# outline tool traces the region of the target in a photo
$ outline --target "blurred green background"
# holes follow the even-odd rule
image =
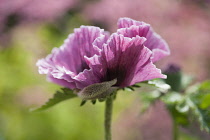
[[[209,63],[210,29],[210,18],[209,1],[167,0],[160,1],[156,0],[135,0],[132,2],[128,0],[63,0],[59,1],[53,0],[17,0],[19,1],[0,0],[0,140],[103,140],[103,135],[104,103],[96,103],[96,106],[89,103],[82,107],[79,106],[81,101],[80,99],[74,99],[65,101],[46,111],[35,113],[29,111],[32,108],[40,106],[52,96],[54,92],[61,87],[54,84],[46,82],[44,75],[39,75],[36,65],[36,61],[50,53],[52,48],[60,46],[67,37],[69,33],[72,33],[74,28],[78,28],[82,25],[95,25],[110,31],[115,31],[117,27],[117,18],[125,16],[150,23],[154,28],[168,42],[173,54],[158,64],[158,67],[163,68],[169,63],[174,62],[180,65],[184,71],[194,75],[198,81],[210,78],[209,71],[210,67]],[[172,135],[171,132],[171,120],[167,112],[162,103],[157,103],[144,114],[140,114],[141,110],[141,106],[139,95],[139,90],[134,93],[128,92],[120,92],[114,104],[113,129],[113,140],[170,140]],[[180,128],[181,134],[180,140],[204,140],[210,139],[208,134],[197,131],[196,132]],[[198,130],[195,125],[193,130]]]

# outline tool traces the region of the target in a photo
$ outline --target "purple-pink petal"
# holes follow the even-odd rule
[[[81,81],[89,82],[89,84],[94,84],[92,83],[97,82],[99,81],[92,76],[93,77],[88,77],[92,73],[91,71],[89,75],[88,76],[87,71],[83,71],[89,69],[89,67],[86,63],[84,56],[90,57],[98,53],[96,46],[94,48],[92,43],[94,42],[96,38],[106,36],[106,33],[101,29],[97,27],[89,26],[82,26],[79,28],[74,30],[74,33],[69,35],[68,39],[65,40],[64,45],[63,45],[59,48],[57,48],[53,49],[52,54],[48,55],[45,59],[42,59],[37,62],[37,66],[39,67],[39,73],[42,74],[47,74],[50,80],[56,83],[66,87],[77,88],[83,88],[88,85],[87,83],[85,83],[81,84]],[[75,82],[72,86],[71,82]],[[69,82],[70,85],[69,85],[65,82]],[[60,80],[55,80],[55,79],[59,79]],[[89,79],[92,78],[93,80]]]
[[[151,50],[152,50],[153,54],[152,61],[155,62],[166,56],[170,54],[170,52],[169,48],[167,44],[158,34],[154,32],[150,25],[143,22],[136,21],[129,18],[120,18],[118,22],[118,28],[119,28],[117,32],[120,34],[122,34],[127,37],[134,37],[138,35],[138,36],[145,37],[147,40],[144,45]]]
[[[87,58],[88,63],[91,68],[92,68],[95,75],[99,75],[102,80],[103,78],[103,81],[109,81],[114,79],[117,78],[117,86],[123,87],[127,86],[132,85],[138,82],[149,80],[156,78],[166,78],[165,75],[162,75],[160,70],[156,68],[153,64],[151,60],[152,52],[147,48],[143,45],[146,40],[146,38],[137,36],[132,38],[124,37],[123,35],[114,33],[109,39],[106,44],[103,45],[103,48],[100,56],[95,55],[95,56],[91,58]]]
[[[128,18],[120,18],[118,21],[117,26],[118,24],[118,28],[128,28],[133,25],[139,26],[143,25],[147,24],[146,23],[138,21]]]
[[[83,88],[96,83],[100,83],[101,82],[99,78],[96,77],[92,71],[92,69],[87,70],[86,68],[84,71],[79,73],[77,76],[73,77],[75,79],[73,80],[77,80],[75,82],[78,89],[83,89]]]
[[[54,78],[52,75],[48,75],[47,79],[49,82],[53,82],[54,83],[62,86],[65,87],[72,89],[74,89],[76,86],[74,82],[69,82],[65,80],[61,79]]]

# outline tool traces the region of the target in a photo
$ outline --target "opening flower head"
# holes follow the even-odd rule
[[[93,97],[88,94],[95,94],[94,98],[98,98],[98,95],[104,95],[109,94],[114,87],[121,88],[133,85],[139,82],[150,80],[156,78],[167,78],[161,72],[153,63],[170,54],[170,52],[167,43],[157,34],[153,30],[149,24],[133,20],[129,18],[120,18],[118,22],[118,30],[114,33],[111,34],[97,27],[91,26],[82,26],[74,30],[74,33],[70,34],[61,47],[53,49],[51,54],[45,58],[38,61],[37,64],[40,74],[46,74],[49,81],[71,89],[79,89],[78,95],[84,98],[88,99],[88,97]],[[85,90],[91,92],[81,92]]]

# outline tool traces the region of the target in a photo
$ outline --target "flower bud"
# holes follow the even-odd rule
[[[171,86],[171,90],[179,92],[181,90],[182,86],[182,75],[181,70],[179,66],[174,64],[171,64],[165,69],[164,74],[165,74],[167,75],[167,79],[164,79],[166,83],[170,85]]]

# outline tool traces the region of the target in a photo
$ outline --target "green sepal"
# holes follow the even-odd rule
[[[78,95],[81,99],[86,100],[93,100],[102,98],[102,99],[107,97],[105,96],[108,96],[116,90],[117,90],[118,87],[113,87],[113,84],[114,86],[117,82],[117,79],[113,79],[113,80],[100,83],[93,84],[86,87],[80,91],[79,90]]]
[[[96,100],[91,100],[91,101],[93,105],[96,104]]]
[[[81,104],[80,102],[80,106],[81,106],[85,105],[87,101],[86,100],[82,100]]]
[[[134,91],[134,88],[130,87],[126,87],[122,89],[125,91],[129,91],[128,92]]]

